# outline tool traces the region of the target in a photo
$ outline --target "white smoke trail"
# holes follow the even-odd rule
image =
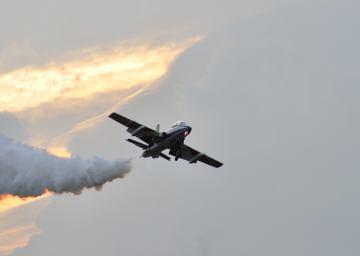
[[[0,195],[10,194],[15,196],[24,197],[31,197],[41,195],[47,191],[58,193],[70,192],[76,194],[80,193],[85,188],[100,188],[104,184],[118,178],[122,178],[131,170],[130,160],[118,161],[108,161],[98,157],[86,160],[78,157],[68,158],[61,158],[51,155],[46,151],[15,142],[11,139],[0,134]]]

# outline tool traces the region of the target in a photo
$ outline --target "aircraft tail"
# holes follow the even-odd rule
[[[137,141],[131,139],[127,139],[127,141],[145,150],[146,149],[149,147],[147,145]],[[168,156],[162,153],[161,152],[159,156],[169,161],[172,159]]]

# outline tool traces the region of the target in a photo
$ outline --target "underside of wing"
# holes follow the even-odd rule
[[[136,137],[149,144],[150,144],[154,141],[154,137],[159,137],[160,133],[152,129],[125,117],[116,113],[112,113],[109,117],[119,123],[127,127],[127,130],[131,135]]]
[[[178,152],[172,150],[168,153],[174,156],[177,156],[185,160],[189,161],[189,163],[195,163],[199,161],[214,167],[217,168],[221,167],[223,164],[220,162],[190,147],[184,144],[178,149],[180,151]]]

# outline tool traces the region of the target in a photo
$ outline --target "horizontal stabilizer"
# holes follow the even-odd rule
[[[146,149],[148,146],[147,145],[137,141],[131,139],[127,139],[127,141],[143,149]]]
[[[162,153],[161,152],[159,156],[169,161],[172,159],[168,156]]]

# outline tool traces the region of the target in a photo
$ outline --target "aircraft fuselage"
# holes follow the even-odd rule
[[[185,138],[191,131],[191,127],[187,126],[182,126],[178,127],[172,128],[171,129],[164,133],[163,134],[163,138],[159,141],[150,146],[148,149],[144,150],[142,156],[146,158],[147,157],[149,157],[156,158],[160,156],[161,152],[167,149],[172,149],[184,143]]]

